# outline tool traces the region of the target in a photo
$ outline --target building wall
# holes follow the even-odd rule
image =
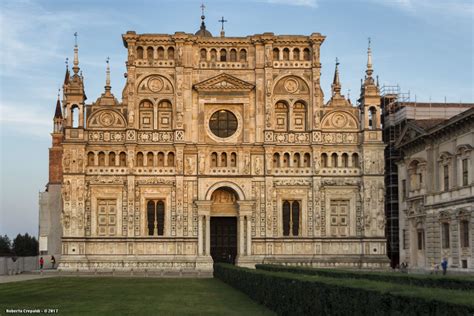
[[[473,209],[474,185],[473,168],[474,154],[472,150],[474,131],[472,122],[466,126],[460,126],[455,130],[446,130],[443,136],[437,135],[429,138],[429,143],[415,145],[405,149],[405,157],[399,164],[400,220],[400,261],[409,263],[409,267],[425,269],[431,269],[434,264],[440,264],[443,258],[447,258],[450,268],[462,270],[466,269],[470,270],[474,269],[473,257],[474,235]],[[466,222],[468,226],[468,245],[462,245],[460,231],[461,222]],[[467,181],[463,183],[462,172],[462,159],[467,159],[468,174]],[[448,187],[444,186],[444,166],[447,166],[449,174]],[[445,236],[443,233],[443,224],[450,228]],[[419,182],[420,174],[423,180]],[[419,236],[422,240],[419,246]],[[405,193],[402,188],[406,187]]]
[[[107,92],[95,102],[86,106],[87,120],[85,128],[66,126],[63,147],[63,228],[61,269],[213,269],[210,254],[210,219],[214,216],[233,216],[238,218],[237,264],[249,267],[262,261],[327,266],[383,267],[387,264],[384,234],[383,145],[380,126],[369,130],[367,122],[360,124],[369,106],[379,107],[380,98],[376,96],[361,106],[364,112],[346,102],[323,104],[323,94],[319,84],[320,74],[319,47],[325,38],[318,34],[308,36],[275,36],[268,34],[239,38],[201,38],[187,34],[157,35],[126,33],[123,38],[128,49],[127,82],[120,105]],[[237,119],[237,129],[230,137],[219,138],[210,130],[209,119],[219,110],[231,111]],[[164,202],[164,232],[162,236],[148,236],[147,209],[150,200]],[[283,232],[283,201],[298,201],[300,208],[298,236],[285,236]],[[228,52],[246,50],[246,58],[238,61],[219,61],[212,58],[212,50],[219,52],[225,48]],[[81,96],[65,93],[66,110],[72,108]],[[222,188],[233,194],[216,202]],[[286,102],[287,115],[278,110],[278,102]],[[111,162],[112,153],[118,158],[122,152],[127,158]],[[164,101],[171,103],[171,113],[166,109]],[[174,49],[173,59],[168,54],[170,46]],[[299,113],[300,102],[306,110]],[[296,49],[300,50],[300,58],[296,59]],[[142,59],[139,47],[144,48]]]
[[[45,255],[53,255],[58,259],[61,257],[61,242],[62,232],[61,219],[62,207],[61,188],[61,184],[50,184],[47,191],[40,193],[39,202],[39,247],[40,254]]]

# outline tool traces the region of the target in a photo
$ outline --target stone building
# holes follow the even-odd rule
[[[380,118],[380,94],[372,76],[372,55],[369,47],[366,73],[358,105],[354,106],[342,95],[337,63],[330,98],[326,104],[320,84],[320,46],[326,38],[317,32],[309,36],[260,34],[243,37],[214,37],[206,30],[203,18],[200,30],[194,34],[138,34],[130,31],[123,35],[123,42],[128,54],[126,80],[120,101],[111,93],[109,69],[104,92],[95,102],[86,104],[83,78],[79,71],[78,47],[75,45],[73,73],[67,72],[62,103],[63,120],[61,129],[62,175],[61,199],[62,253],[60,268],[66,270],[123,270],[182,269],[211,271],[213,261],[224,261],[246,266],[264,262],[297,263],[318,266],[351,266],[376,267],[387,266],[384,213],[383,145]]]
[[[443,258],[447,258],[450,269],[468,270],[474,271],[473,255],[474,251],[474,179],[473,172],[474,150],[474,107],[446,120],[438,119],[412,120],[406,124],[397,142],[397,148],[402,152],[402,158],[398,164],[400,219],[400,261],[408,263],[409,267],[417,269],[431,269],[434,264],[440,264]]]

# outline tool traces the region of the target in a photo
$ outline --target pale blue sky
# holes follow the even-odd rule
[[[14,235],[27,232],[37,235],[38,217],[38,193],[47,184],[48,166],[48,150],[57,90],[63,81],[66,57],[73,58],[74,32],[78,31],[80,66],[83,71],[88,102],[94,101],[102,92],[105,81],[105,58],[111,57],[112,90],[120,99],[124,81],[126,52],[120,36],[129,29],[140,33],[172,33],[179,31],[193,33],[200,27],[200,1],[157,1],[111,1],[84,0],[66,1],[2,0],[0,4],[0,143],[1,147],[0,184],[0,234]],[[359,92],[360,79],[364,74],[366,58],[367,38],[371,36],[375,73],[379,75],[381,84],[399,85],[419,101],[432,101],[474,102],[473,56],[474,6],[472,0],[235,0],[205,1],[207,27],[216,36],[220,30],[219,18],[223,15],[227,19],[226,36],[239,36],[267,32],[308,35],[318,31],[327,37],[321,48],[322,82],[327,101],[336,55],[341,62],[340,69],[343,93],[350,89],[353,103]]]

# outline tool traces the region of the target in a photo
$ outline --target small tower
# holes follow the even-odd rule
[[[84,103],[87,98],[84,91],[83,77],[79,73],[80,68],[79,67],[78,48],[77,41],[77,33],[75,33],[74,59],[72,68],[73,72],[72,78],[70,74],[67,66],[63,89],[64,97],[63,102],[65,121],[64,128],[84,128]],[[78,111],[78,115],[74,115],[76,110]]]
[[[52,146],[49,150],[49,177],[48,186],[51,184],[62,184],[62,156],[63,148],[62,150],[63,134],[63,117],[61,109],[61,105],[59,97],[59,90],[58,92],[58,97],[56,105],[55,112],[53,120],[53,132],[51,133],[52,139]]]
[[[331,85],[331,91],[332,95],[330,100],[328,101],[327,106],[350,106],[349,102],[347,101],[343,95],[341,95],[341,84],[339,76],[339,63],[340,65],[338,58],[336,58],[335,71],[334,75],[333,82]]]
[[[372,57],[371,47],[370,46],[371,42],[369,37],[367,56],[367,64],[365,80],[363,82],[361,86],[361,93],[359,101],[362,115],[363,115],[362,121],[362,125],[364,130],[381,130],[381,115],[380,96],[379,89],[376,84],[372,76],[373,72]]]

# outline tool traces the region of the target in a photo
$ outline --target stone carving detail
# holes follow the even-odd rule
[[[136,179],[135,184],[136,186],[141,185],[154,185],[161,184],[170,185],[174,185],[176,180],[164,178],[151,177],[153,178],[149,178],[137,180]]]
[[[327,144],[342,143],[354,144],[358,142],[358,135],[355,133],[322,133],[322,137],[323,143]]]
[[[96,175],[98,176],[94,176],[88,177],[88,179],[90,184],[124,184],[126,180],[126,178],[125,177],[111,176],[106,176]]]
[[[174,93],[173,86],[169,80],[163,76],[156,75],[152,75],[145,78],[139,83],[138,88],[138,93],[155,93],[170,94]]]
[[[112,128],[114,129],[119,128],[121,129],[126,127],[126,122],[125,118],[119,111],[109,110],[98,110],[93,112],[88,119],[88,127],[94,129]]]
[[[274,185],[277,186],[312,186],[312,180],[310,179],[285,179],[279,180],[281,179],[278,179],[274,180]]]
[[[141,143],[172,143],[174,138],[173,136],[173,132],[169,131],[171,132],[138,132],[138,142]]]
[[[223,73],[209,79],[203,81],[194,85],[194,88],[198,91],[233,91],[231,90],[238,91],[249,91],[253,89],[254,85],[226,73]]]
[[[294,132],[290,132],[288,133],[273,133],[273,141],[277,143],[291,143],[298,144],[309,143],[310,141],[310,133],[303,133],[305,132],[298,133]]]
[[[89,141],[94,142],[117,142],[117,143],[126,141],[125,140],[125,133],[123,132],[118,132],[98,131],[90,131],[88,135],[90,135],[88,137]]]

